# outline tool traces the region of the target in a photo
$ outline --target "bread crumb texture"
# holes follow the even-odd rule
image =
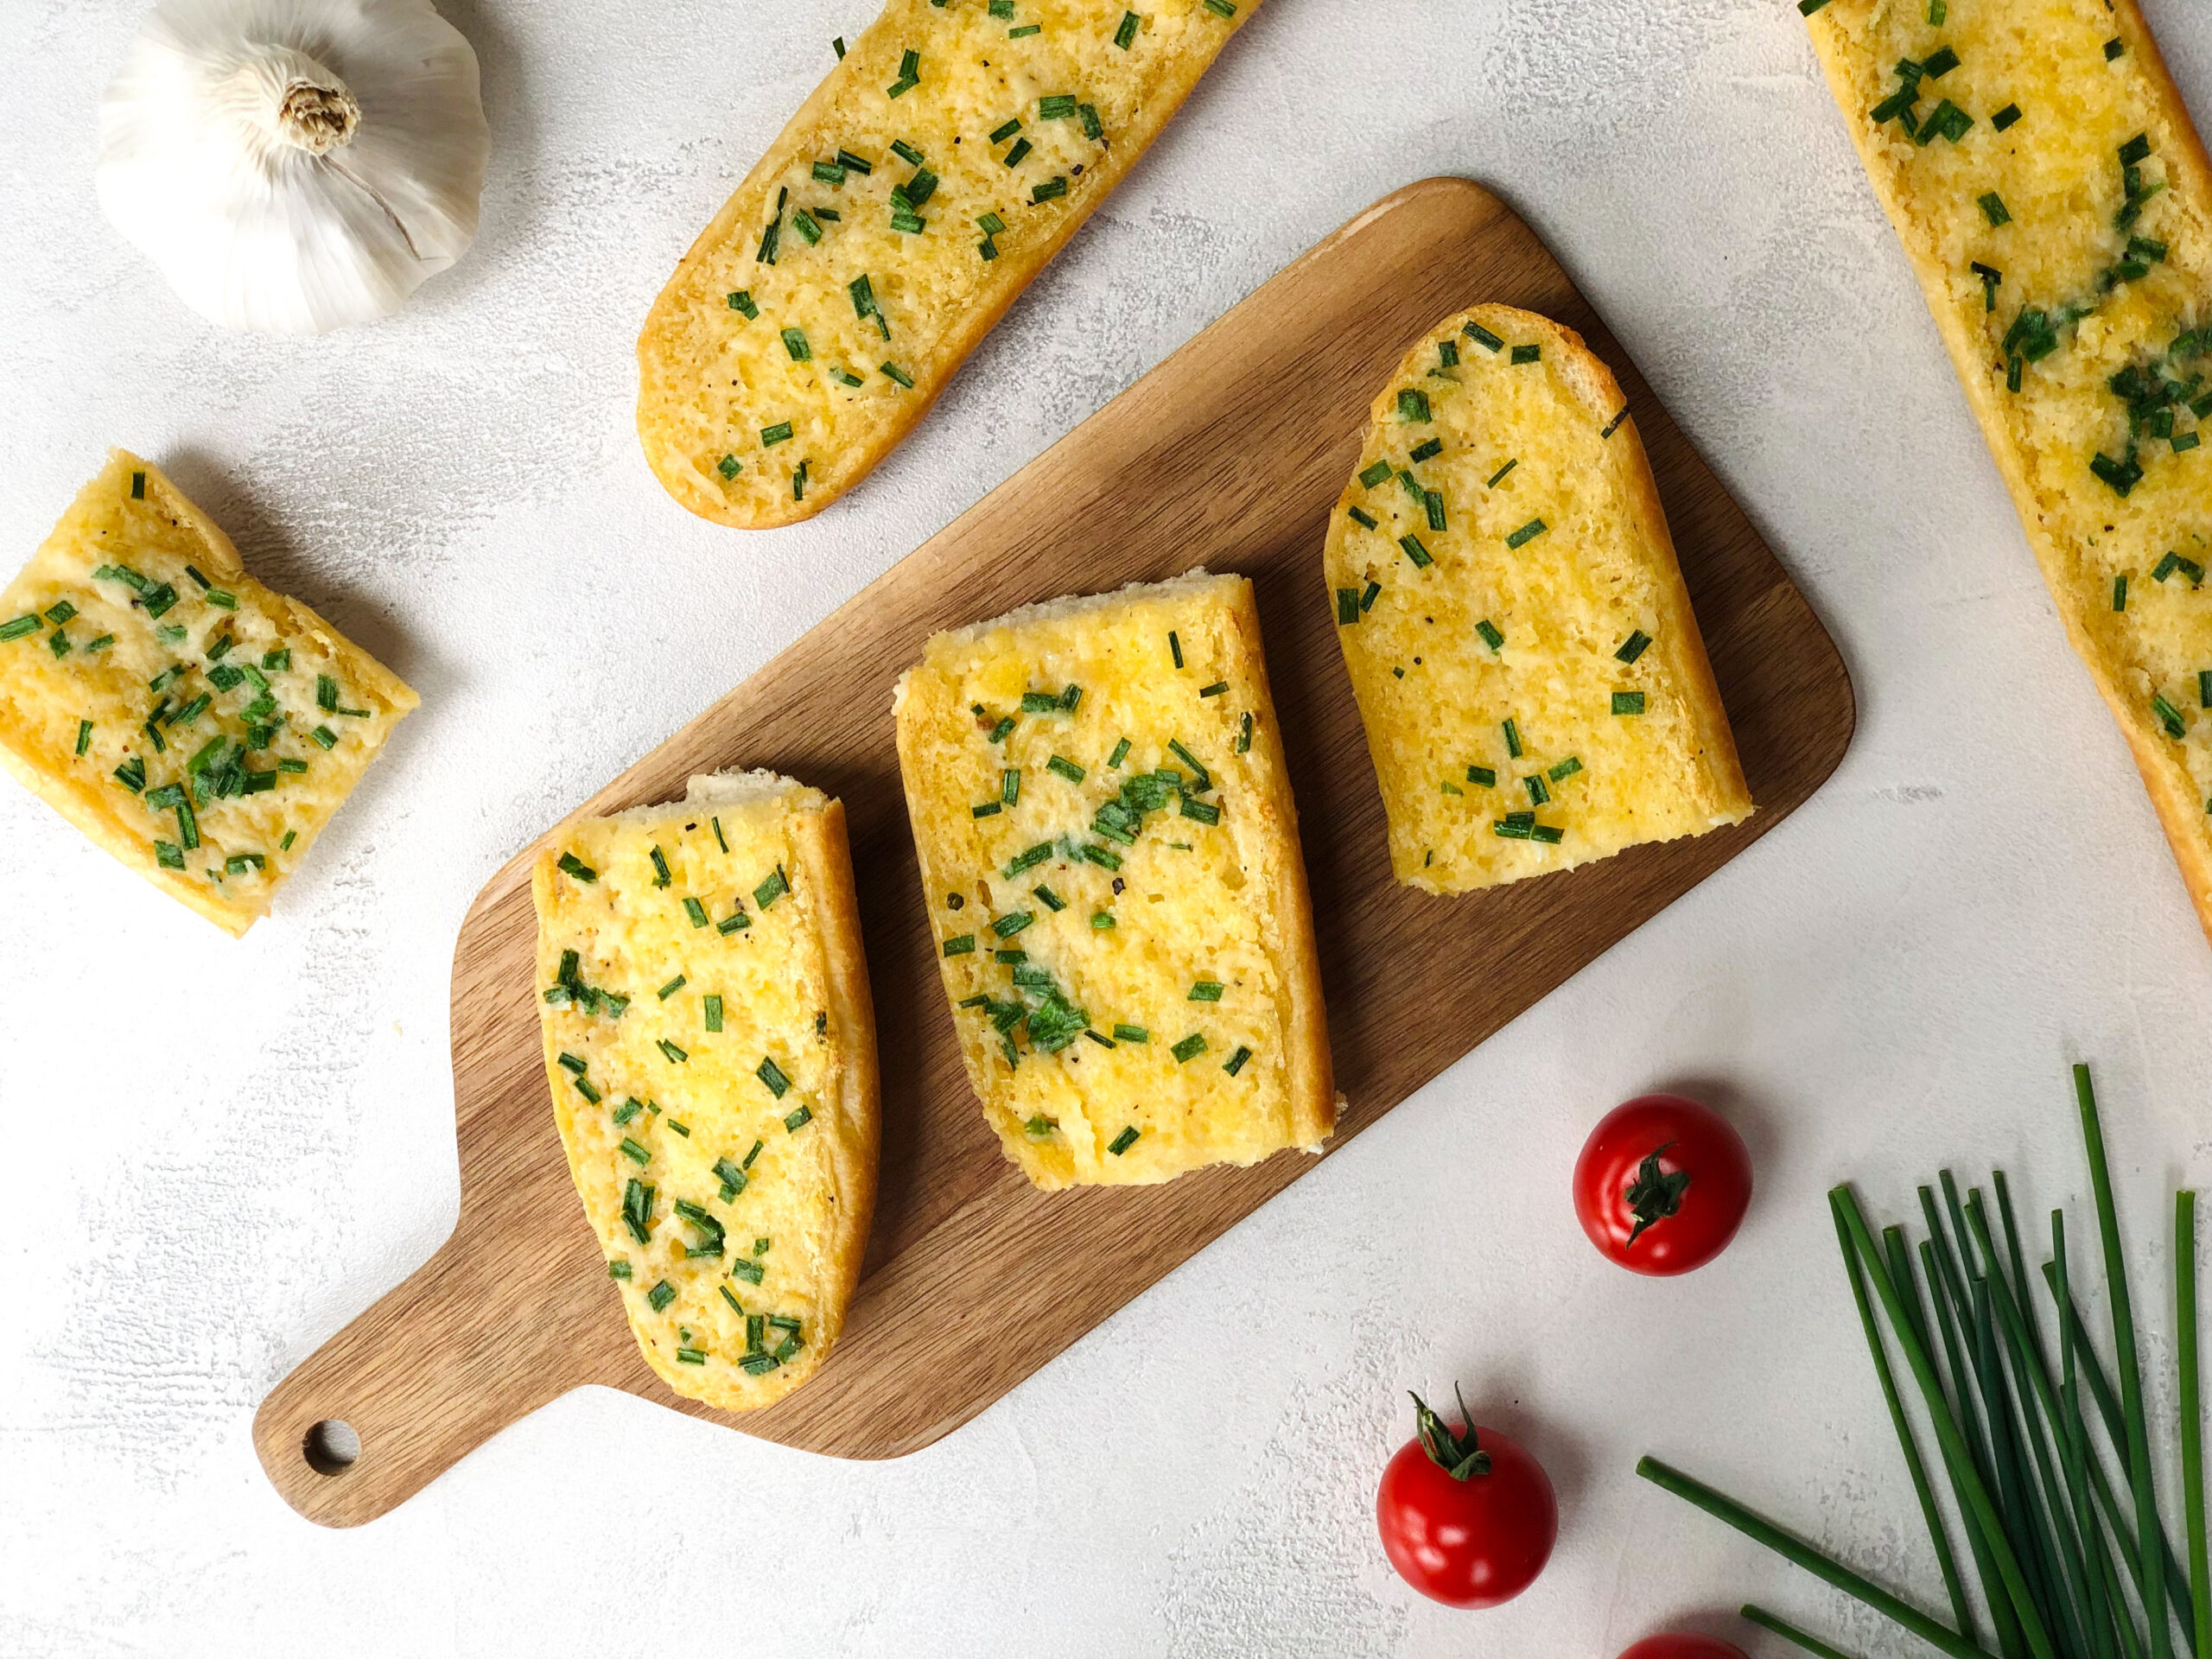
[[[696,514],[738,526],[761,527],[804,519],[863,477],[918,419],[982,335],[1150,143],[1258,0],[1156,0],[1139,13],[1111,0],[891,0],[801,109],[684,257],[650,313],[639,339],[639,434],[649,463],[671,495]]]
[[[897,695],[899,752],[931,922],[971,1082],[1008,1155],[1039,1186],[1158,1182],[1211,1162],[1249,1164],[1287,1146],[1317,1146],[1334,1119],[1325,1071],[1302,1063],[1319,1020],[1302,868],[1248,582],[1199,575],[1086,600],[1059,601],[931,639]]]
[[[538,985],[547,1074],[570,1171],[645,1359],[675,1392],[734,1411],[766,1405],[804,1382],[826,1356],[839,1330],[866,1220],[857,1158],[874,1166],[868,1130],[849,1105],[856,1057],[833,1007],[823,892],[804,844],[830,803],[796,785],[742,800],[684,803],[574,823],[538,854],[532,880],[538,920]]]
[[[1324,556],[1330,598],[1388,815],[1392,862],[1399,880],[1433,893],[1460,893],[1575,866],[1643,842],[1697,834],[1744,819],[1752,809],[1639,441],[1614,378],[1569,329],[1511,307],[1484,306],[1442,322],[1411,352],[1378,397],[1360,462],[1332,518]]]
[[[308,607],[275,593],[246,574],[229,538],[150,463],[117,449],[0,597],[0,763],[105,849],[235,937],[257,921],[417,697],[409,688]]]
[[[2212,185],[2202,145],[2136,7],[2094,0],[1988,0],[1929,6],[1834,0],[1809,19],[1814,42],[1871,177],[1914,264],[2075,643],[2130,739],[2209,929],[2212,912],[2212,601],[2202,583],[2212,555]]]

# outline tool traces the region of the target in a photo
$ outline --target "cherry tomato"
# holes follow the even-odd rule
[[[1622,1653],[1618,1659],[1747,1659],[1741,1648],[1714,1637],[1694,1634],[1663,1634],[1643,1638]]]
[[[1398,1573],[1414,1587],[1437,1601],[1461,1608],[1490,1608],[1513,1599],[1534,1581],[1548,1561],[1557,1535],[1557,1507],[1553,1488],[1541,1466],[1519,1446],[1495,1430],[1474,1427],[1461,1401],[1461,1427],[1452,1431],[1415,1395],[1418,1434],[1395,1453],[1383,1472],[1377,1497],[1377,1521],[1385,1551]]]
[[[1649,1095],[1630,1100],[1608,1114],[1592,1131],[1577,1161],[1573,1183],[1575,1210],[1586,1232],[1602,1254],[1633,1271],[1656,1276],[1689,1272],[1716,1257],[1734,1236],[1748,1209],[1752,1183],[1751,1164],[1742,1139],[1727,1122],[1703,1104],[1676,1095]]]

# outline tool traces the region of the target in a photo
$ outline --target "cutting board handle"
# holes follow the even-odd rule
[[[346,1528],[372,1520],[406,1499],[498,1431],[585,1380],[575,1375],[567,1309],[516,1307],[512,1266],[493,1240],[475,1240],[465,1216],[462,1227],[424,1265],[321,1346],[272,1390],[257,1411],[252,1434],[269,1481],[296,1511],[321,1525]]]

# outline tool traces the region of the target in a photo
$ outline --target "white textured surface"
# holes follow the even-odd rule
[[[0,111],[0,563],[28,552],[112,442],[158,458],[235,536],[259,575],[320,606],[416,685],[424,700],[275,914],[241,944],[162,900],[15,788],[1,788],[0,1098],[19,1170],[0,1217],[0,1651],[8,1655],[585,1653],[702,1642],[766,1652],[1610,1656],[1669,1618],[1716,1620],[1746,1593],[1889,1653],[1835,1598],[1630,1478],[1644,1449],[1684,1463],[1926,1596],[1935,1581],[1840,1283],[1822,1191],[1847,1175],[1892,1211],[1940,1161],[2008,1163],[2029,1215],[2085,1192],[2063,1069],[2077,1054],[2100,1062],[2133,1229],[2149,1245],[2173,1179],[2211,1180],[2212,965],[2123,750],[2065,647],[2017,525],[1785,0],[1268,0],[1154,154],[979,353],[936,414],[870,484],[810,525],[747,537],[689,519],[654,486],[630,435],[633,325],[695,232],[868,13],[866,0],[454,0],[445,8],[481,54],[495,147],[477,248],[385,326],[307,343],[219,337],[188,315],[98,216],[90,186],[96,99],[137,19],[123,0],[5,0]],[[297,1520],[262,1482],[247,1427],[264,1389],[434,1248],[456,1208],[445,999],[452,939],[468,897],[532,830],[658,741],[1322,234],[1395,185],[1446,171],[1499,187],[1553,244],[1824,613],[1856,675],[1861,727],[1840,772],[1796,818],[963,1431],[901,1463],[845,1465],[774,1448],[607,1391],[571,1395],[505,1434],[385,1521],[339,1534]],[[1456,1376],[1482,1417],[1526,1433],[1561,1490],[1563,1535],[1548,1576],[1503,1612],[1453,1615],[1400,1586],[1372,1537],[1372,1479],[1409,1427],[1407,1386],[1446,1394]],[[1605,1267],[1574,1228],[1566,1178],[1586,1127],[1619,1096],[1670,1083],[1703,1091],[1745,1127],[1761,1185],[1745,1233],[1715,1268],[1667,1285]],[[2170,60],[2199,110],[2212,114],[2212,22],[2197,0],[2151,0]]]

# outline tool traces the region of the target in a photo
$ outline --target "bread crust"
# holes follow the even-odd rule
[[[145,498],[200,540],[211,577],[245,592],[278,620],[286,637],[306,636],[325,647],[345,669],[350,682],[392,708],[394,722],[417,706],[418,697],[404,683],[306,604],[269,588],[248,573],[231,537],[153,464],[120,447],[111,448],[103,470],[86,485],[33,561],[73,526],[78,502],[120,489],[133,472],[145,474]],[[0,725],[0,766],[110,855],[235,938],[241,937],[269,911],[282,884],[259,885],[235,899],[147,861],[145,842],[115,813],[106,779],[46,772],[16,746],[6,727]],[[308,828],[303,858],[321,825]]]
[[[785,1392],[803,1383],[829,1357],[839,1336],[860,1277],[877,1188],[880,1127],[879,1065],[870,982],[861,939],[857,895],[842,801],[831,798],[823,810],[799,819],[797,836],[802,868],[815,884],[831,1020],[840,1058],[832,1164],[839,1217],[831,1251],[834,1294],[824,1298],[812,1364],[791,1380]]]
[[[1335,1127],[1339,1101],[1335,1091],[1317,943],[1294,797],[1266,669],[1255,588],[1248,579],[1239,577],[1231,610],[1256,704],[1252,753],[1265,755],[1262,771],[1268,804],[1277,820],[1284,846],[1273,901],[1281,927],[1275,961],[1286,996],[1286,1053],[1293,1141],[1301,1148],[1317,1152]]]
[[[835,115],[849,89],[882,84],[933,10],[926,0],[891,0],[806,99],[688,250],[648,314],[636,346],[642,385],[636,423],[646,460],[664,488],[685,510],[710,521],[741,529],[768,529],[803,522],[823,510],[867,476],[925,416],[966,359],[1044,267],[1072,238],[1164,130],[1213,60],[1179,65],[1179,73],[1160,84],[1142,129],[1107,150],[1070,193],[1071,207],[1046,238],[1002,254],[989,267],[995,283],[939,340],[931,361],[911,367],[914,385],[870,440],[847,453],[824,458],[821,474],[810,473],[804,499],[778,499],[772,510],[760,511],[713,486],[679,446],[661,444],[652,427],[651,383],[656,353],[683,338],[683,296],[691,274],[727,241],[749,239],[770,207],[774,181],[800,157],[836,150]],[[1246,0],[1223,26],[1223,42],[1244,24],[1262,0]]]
[[[1838,21],[1816,14],[1808,22],[1816,55],[1875,196],[1892,224],[1988,448],[2007,489],[2075,651],[2125,737],[2170,845],[2201,926],[2212,942],[2212,821],[2178,753],[2153,724],[2146,707],[2114,677],[2087,626],[2088,599],[2070,578],[2063,549],[2044,520],[2022,456],[2009,439],[1996,377],[1989,372],[1983,350],[1949,301],[1941,269],[1921,257],[1903,232],[1912,214],[1881,157],[1872,124],[1853,118],[1856,99]],[[2136,0],[2103,0],[2115,33],[2150,83],[2167,129],[2158,150],[2174,183],[2203,200],[2212,197],[2212,162]]]

